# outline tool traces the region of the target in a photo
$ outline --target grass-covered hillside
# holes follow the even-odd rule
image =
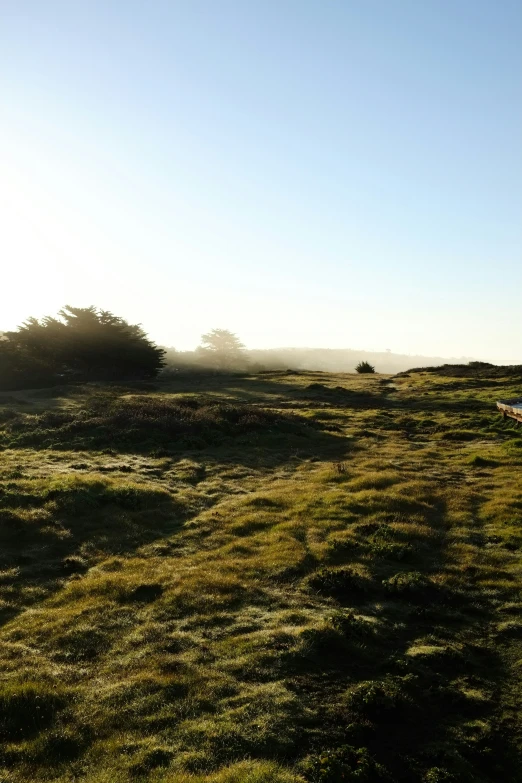
[[[271,372],[249,377],[202,377],[124,388],[97,386],[9,393],[0,397],[0,782],[54,781],[84,783],[339,783],[496,783],[522,780],[520,722],[522,663],[521,573],[522,555],[522,436],[513,424],[500,419],[494,401],[522,393],[522,377],[477,369],[471,372],[414,372],[394,377]]]

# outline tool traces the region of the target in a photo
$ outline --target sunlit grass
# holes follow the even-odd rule
[[[133,390],[112,390],[96,433],[73,423],[89,406],[89,388],[71,396],[24,398],[25,405],[7,401],[5,407],[32,418],[19,430],[36,438],[48,404],[61,433],[55,448],[13,437],[13,416],[4,416],[7,447],[0,454],[0,622],[0,734],[0,780],[102,783],[147,780],[174,783],[333,783],[341,779],[369,781],[514,781],[518,749],[513,717],[520,704],[522,666],[519,579],[522,451],[516,431],[498,421],[494,408],[495,396],[509,396],[514,378],[496,379],[494,385],[424,373],[394,380],[397,389],[373,377],[278,373],[272,377],[210,378],[208,388],[191,388],[187,379],[144,393],[132,415],[136,433],[151,416],[154,430],[172,414],[171,396],[214,401],[193,409],[213,417],[223,403],[238,408],[233,421],[243,421],[242,405],[264,412],[215,440],[172,446],[147,434],[148,446],[108,433],[107,410],[118,412]],[[67,427],[83,435],[76,449]]]

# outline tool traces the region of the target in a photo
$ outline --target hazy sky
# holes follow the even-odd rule
[[[98,305],[143,325],[156,341],[182,348],[196,346],[200,334],[213,326],[233,329],[249,347],[296,345],[355,348],[522,361],[522,0],[127,0],[0,0],[0,249],[3,289],[0,329],[13,328],[28,316],[55,313],[63,304]]]

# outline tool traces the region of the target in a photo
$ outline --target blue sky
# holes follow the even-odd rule
[[[195,346],[201,333],[213,327],[231,328],[251,347],[290,345],[341,347],[522,361],[520,292],[522,283],[522,4],[517,0],[160,0],[3,1],[0,7],[0,251],[8,295],[3,303],[0,328],[12,328],[29,315],[51,314],[64,304],[95,304],[142,323],[157,341],[184,349]]]

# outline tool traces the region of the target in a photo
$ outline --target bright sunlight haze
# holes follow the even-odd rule
[[[522,6],[518,0],[364,0],[241,2],[237,0],[154,0],[150,3],[5,0],[0,13],[1,120],[0,125],[0,251],[6,287],[0,329],[13,329],[27,317],[54,313],[65,304],[103,307],[143,325],[154,341],[182,349],[195,347],[202,333],[217,326],[234,330],[250,348],[283,346],[344,347],[520,363],[506,335],[520,332],[520,290],[522,282],[522,67],[520,53]]]

